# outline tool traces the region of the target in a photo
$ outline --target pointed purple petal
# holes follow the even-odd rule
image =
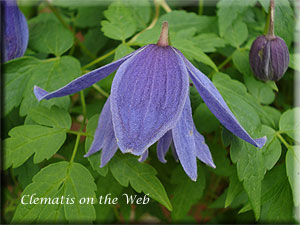
[[[165,163],[167,162],[165,158],[166,154],[169,149],[172,142],[172,133],[171,131],[167,131],[165,135],[160,138],[157,144],[157,156],[160,162]]]
[[[172,140],[171,145],[171,150],[174,158],[177,163],[179,161],[178,156],[176,152],[174,143]]]
[[[99,117],[98,124],[95,132],[93,141],[88,152],[84,157],[87,157],[99,151],[103,147],[104,141],[108,133],[113,132],[112,121],[111,113],[110,108],[110,98],[108,98],[105,104]]]
[[[184,170],[189,177],[195,182],[197,178],[197,165],[195,152],[194,129],[194,125],[190,103],[189,97],[187,98],[182,114],[179,120],[176,125],[172,130],[172,134],[175,147],[179,160]]]
[[[162,47],[155,45],[148,45],[144,50],[121,65],[116,74],[112,84],[111,95],[111,108],[115,134],[120,148],[122,152],[130,152],[136,155],[139,155],[166,133],[175,126],[181,114],[186,99],[188,94],[188,75],[184,61],[174,51],[171,47]]]
[[[210,110],[218,119],[224,126],[234,134],[244,140],[257,147],[262,148],[266,141],[266,137],[256,139],[252,139],[245,129],[242,127],[225,102],[223,98],[217,89],[209,79],[189,62],[178,50],[177,52],[181,55],[185,62],[191,78],[199,93],[203,100],[206,104]]]
[[[195,154],[197,158],[206,164],[214,168],[216,168],[215,164],[214,163],[209,149],[205,142],[204,137],[197,131],[195,127],[194,128],[195,150]]]
[[[29,35],[28,32],[28,27],[25,16],[23,14],[18,8],[16,0],[5,0],[0,2],[2,9],[3,7],[3,12],[4,16],[3,17],[4,21],[1,25],[3,33],[4,33],[3,37],[4,45],[4,52],[3,56],[4,58],[4,62],[16,58],[23,56],[27,48]]]
[[[144,162],[148,157],[149,152],[148,149],[140,156],[141,157],[137,160],[140,162]]]
[[[101,168],[105,166],[111,159],[115,154],[116,153],[118,148],[116,140],[114,135],[112,122],[111,119],[109,132],[106,135],[103,145],[101,156]]]
[[[91,86],[95,83],[106,77],[113,72],[125,61],[134,55],[140,52],[143,48],[140,49],[116,61],[99,68],[88,73],[80,77],[79,77],[63,87],[57,90],[50,93],[47,92],[36,86],[34,88],[34,92],[36,95],[36,97],[39,101],[43,99],[49,99],[69,95],[80,91]]]

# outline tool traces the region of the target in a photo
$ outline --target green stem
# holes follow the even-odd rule
[[[84,93],[82,89],[80,92],[81,103],[82,105],[82,111],[84,118],[81,124],[81,125],[80,131],[81,133],[84,128],[86,120],[86,105],[84,95]]]
[[[51,5],[50,2],[46,1],[48,5],[48,6],[50,9],[61,23],[62,25],[73,32],[71,28],[69,26],[64,20],[56,9],[56,8]]]
[[[105,91],[99,86],[97,84],[93,84],[92,87],[96,90],[102,95],[107,98],[109,97],[109,94]]]
[[[76,131],[72,130],[66,130],[67,133],[77,135],[84,136],[93,137],[93,136],[85,132]]]
[[[97,57],[89,51],[80,41],[76,36],[75,30],[72,29],[64,20],[60,14],[55,7],[54,7],[47,1],[46,1],[50,9],[61,23],[62,25],[71,31],[74,37],[75,41],[75,43],[79,46],[83,53],[84,53],[89,56],[89,57],[93,59]],[[73,50],[71,48],[71,54]]]
[[[115,205],[111,205],[111,206],[116,217],[117,221],[122,222],[122,220],[119,214],[117,207]]]
[[[232,60],[233,54],[232,54],[224,60],[218,67],[218,70],[222,69],[225,65],[226,65]]]
[[[289,149],[291,148],[291,144],[290,146],[286,141],[281,135],[278,131],[276,134],[276,135],[279,139],[285,146],[288,150]]]
[[[268,13],[265,25],[264,31],[264,35],[267,35],[268,33],[270,21],[270,13]]]
[[[203,0],[199,0],[199,4],[198,13],[200,15],[202,15],[203,11]]]
[[[114,49],[102,56],[96,59],[82,67],[82,70],[84,70],[98,63],[108,57],[114,54],[116,50],[116,48]]]
[[[136,40],[138,36],[145,32],[145,31],[153,28],[157,22],[159,17],[160,7],[160,5],[158,1],[156,0],[154,0],[155,8],[155,15],[150,25],[138,33],[129,40],[127,44],[130,45]]]
[[[233,56],[234,52],[229,56],[217,67],[219,72],[219,70],[220,70],[231,61]],[[208,77],[212,77],[216,72],[217,71],[212,71],[209,75],[208,73]]]
[[[73,162],[78,149],[80,138],[81,137],[79,133],[76,138],[75,144],[72,155],[70,162],[71,164]]]
[[[166,12],[169,13],[172,11],[171,9],[165,0],[160,0],[159,3]]]
[[[70,162],[71,163],[73,162],[77,152],[78,148],[81,135],[81,133],[85,125],[86,119],[86,105],[84,96],[84,92],[82,91],[80,91],[80,95],[81,99],[82,109],[84,118],[81,124],[80,130],[78,134],[77,135],[76,139],[75,144],[72,155]]]

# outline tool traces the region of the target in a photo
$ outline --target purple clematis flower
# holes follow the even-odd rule
[[[118,148],[124,153],[130,153],[140,156],[139,161],[144,161],[148,155],[148,148],[158,141],[157,150],[158,159],[162,162],[166,162],[164,157],[170,146],[174,146],[174,152],[188,176],[193,180],[197,180],[197,158],[211,167],[215,167],[210,151],[202,136],[196,129],[193,121],[189,95],[189,77],[191,78],[202,98],[209,108],[224,126],[235,135],[261,149],[266,141],[266,137],[253,139],[239,123],[212,82],[186,59],[180,51],[168,45],[168,23],[164,22],[159,42],[145,46],[126,56],[116,61],[82,76],[63,87],[50,93],[36,86],[34,88],[34,92],[38,100],[54,98],[72,94],[90,86],[117,70],[112,85],[111,94],[105,104],[100,116],[93,143],[85,156],[88,157],[102,149],[101,168],[112,158]]]
[[[29,36],[28,27],[25,16],[23,14],[18,8],[16,0],[2,0],[1,5],[2,11],[4,15],[3,17],[4,21],[1,26],[3,32],[4,42],[4,48],[3,61],[5,62],[10,60],[16,58],[23,56],[27,48]]]

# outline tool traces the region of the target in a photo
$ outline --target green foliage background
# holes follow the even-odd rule
[[[189,4],[160,1],[133,0],[129,1],[73,1],[53,0],[51,5],[45,1],[28,4],[19,4],[28,21],[30,36],[28,49],[24,57],[4,63],[4,109],[2,119],[5,123],[2,136],[4,145],[3,162],[3,222],[32,223],[120,223],[124,222],[199,223],[295,223],[293,208],[299,212],[300,202],[299,184],[300,152],[300,139],[295,134],[300,125],[295,123],[295,115],[300,115],[300,108],[293,108],[294,73],[296,69],[293,34],[295,28],[294,1],[277,0],[275,14],[275,33],[283,38],[289,47],[291,62],[285,76],[278,83],[257,81],[253,76],[248,59],[250,47],[256,37],[263,34],[268,13],[268,0],[219,0],[216,5],[202,5],[203,1],[195,1]],[[156,159],[155,145],[150,148],[149,157],[145,163],[139,163],[135,156],[118,153],[106,167],[100,168],[100,152],[88,158],[83,157],[91,144],[99,115],[110,91],[113,74],[89,88],[74,95],[38,103],[33,94],[33,86],[37,85],[49,91],[62,87],[75,78],[91,70],[120,58],[140,47],[157,41],[163,21],[169,21],[171,45],[178,49],[200,70],[212,80],[243,127],[254,137],[268,136],[267,144],[260,150],[234,136],[223,128],[204,103],[194,87],[190,87],[194,121],[197,128],[204,136],[214,158],[216,169],[211,169],[198,161],[198,179],[195,183],[189,179],[169,151],[166,164],[162,164]],[[79,199],[83,197],[97,197],[108,194],[119,198],[119,205],[75,204],[21,205],[20,200],[23,195],[35,194],[39,197],[51,197],[70,196]],[[137,195],[143,197],[143,193],[149,194],[151,201],[148,205],[126,204],[122,193]]]

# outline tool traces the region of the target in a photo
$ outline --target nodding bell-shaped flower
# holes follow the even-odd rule
[[[25,16],[23,14],[18,8],[16,0],[1,0],[1,5],[3,16],[3,22],[1,23],[1,27],[3,34],[4,54],[2,54],[2,58],[3,62],[4,62],[23,56],[27,48],[29,36],[28,27]]]
[[[102,110],[92,144],[86,156],[87,157],[102,149],[101,162],[101,168],[112,158],[118,148],[124,153],[129,153],[140,156],[139,161],[144,161],[148,155],[148,148],[158,141],[157,154],[160,161],[165,162],[165,155],[172,143],[175,148],[175,153],[187,175],[193,180],[197,180],[197,158],[211,167],[215,167],[209,148],[205,143],[203,137],[196,129],[193,121],[189,95],[189,77],[191,78],[202,98],[209,108],[225,127],[240,138],[260,148],[264,145],[266,138],[253,139],[239,123],[228,107],[220,94],[211,81],[188,61],[180,51],[168,45],[168,23],[164,21],[160,38],[157,44],[147,45],[120,59],[80,77],[63,87],[50,93],[40,88],[35,86],[34,92],[38,100],[54,98],[72,94],[90,86],[117,70],[112,84],[111,93]]]

